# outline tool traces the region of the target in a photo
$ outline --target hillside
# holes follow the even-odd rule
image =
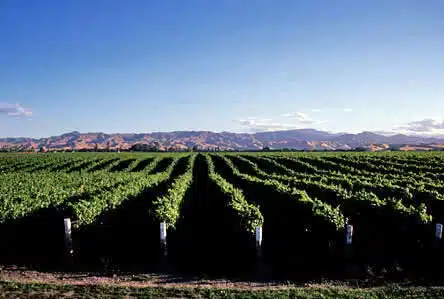
[[[403,135],[385,136],[370,132],[364,132],[357,134],[337,134],[311,129],[292,130],[271,132],[262,132],[253,134],[241,133],[198,131],[184,131],[129,134],[81,133],[76,131],[56,136],[38,139],[30,138],[0,138],[0,148],[5,149],[19,148],[26,149],[37,149],[43,146],[49,149],[70,149],[77,150],[99,148],[99,149],[114,148],[128,149],[135,144],[144,144],[157,146],[162,150],[184,150],[195,147],[199,149],[242,150],[259,150],[266,146],[276,149],[290,148],[300,150],[348,150],[360,147],[369,150],[385,150],[392,147],[425,150],[435,148],[442,148],[444,141],[436,138],[429,138]]]

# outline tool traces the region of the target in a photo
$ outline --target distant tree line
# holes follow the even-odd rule
[[[206,147],[208,148],[202,147],[204,148],[197,146],[199,145],[194,145],[191,147],[180,147],[176,145],[173,145],[163,149],[161,149],[160,145],[156,142],[152,143],[154,144],[148,144],[142,143],[134,144],[129,150],[129,151],[136,152],[165,152],[163,151],[172,152],[208,152],[221,151],[219,147],[214,148]]]

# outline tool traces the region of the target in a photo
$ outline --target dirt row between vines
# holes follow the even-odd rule
[[[286,284],[280,283],[237,281],[233,281],[222,279],[208,279],[197,277],[186,278],[178,276],[157,274],[115,275],[111,277],[97,275],[93,273],[51,273],[28,270],[20,268],[8,268],[0,267],[0,281],[16,282],[23,283],[40,283],[62,285],[93,285],[123,287],[132,287],[136,288],[153,287],[180,288],[209,288],[226,289],[249,290],[282,290],[297,287],[319,287],[322,285],[308,284],[300,284],[296,285],[291,283]]]

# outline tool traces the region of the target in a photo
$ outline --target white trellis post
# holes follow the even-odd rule
[[[256,247],[257,255],[259,258],[262,254],[262,232],[263,234],[262,228],[263,227],[260,226],[256,227]]]
[[[163,256],[167,256],[168,255],[167,246],[167,226],[165,222],[161,222],[163,223],[160,223],[160,237],[161,247],[163,252]]]
[[[440,241],[442,239],[443,225],[438,223],[436,225],[435,233],[435,237],[437,241]]]
[[[351,225],[347,225],[346,236],[346,243],[347,245],[351,245],[353,240],[353,226]]]
[[[440,248],[440,244],[442,239],[443,227],[443,225],[439,223],[437,223],[435,227],[435,246],[438,250]]]
[[[345,246],[345,256],[347,259],[351,258],[352,254],[353,233],[354,232],[353,225],[350,225],[350,224],[346,226]]]
[[[73,254],[72,238],[71,229],[71,219],[69,218],[65,218],[64,221],[64,235],[65,245],[66,251],[68,256],[72,256]]]

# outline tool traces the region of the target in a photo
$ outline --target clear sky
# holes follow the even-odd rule
[[[358,132],[363,130],[432,133],[444,132],[444,1],[439,0],[131,0],[0,0],[0,137],[11,136],[43,137],[72,131],[117,133],[183,130],[200,130],[246,132],[276,129],[313,128],[339,132]]]

